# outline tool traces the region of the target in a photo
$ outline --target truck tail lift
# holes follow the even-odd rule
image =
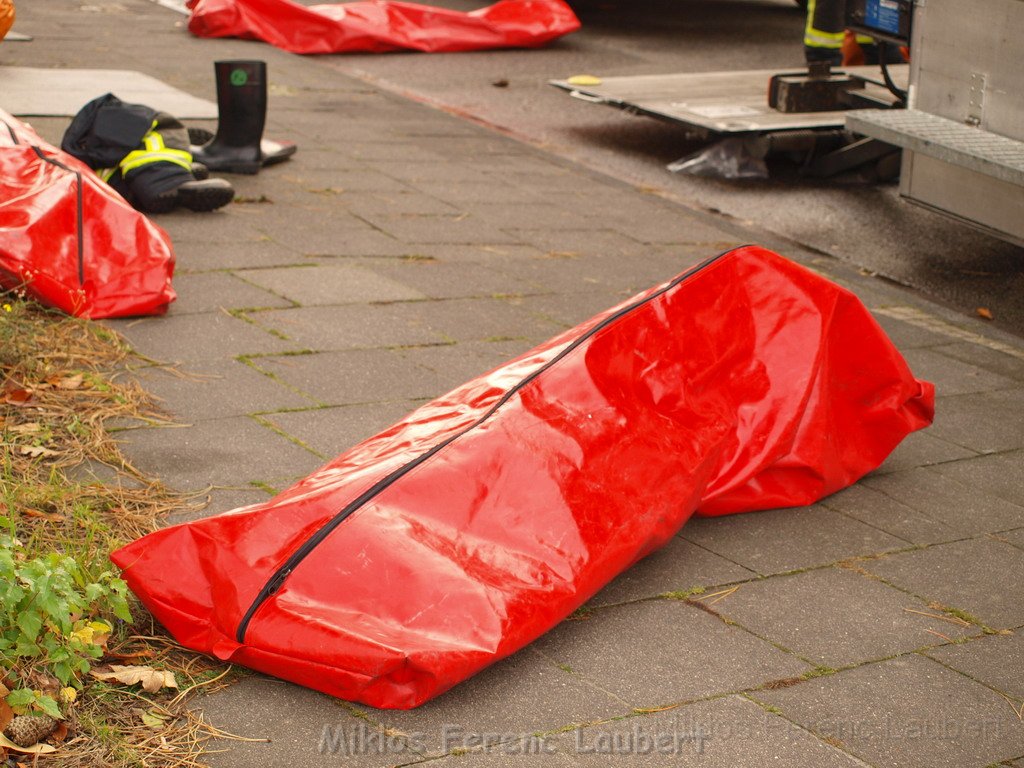
[[[911,45],[910,64],[830,68],[823,64],[800,72],[746,71],[605,78],[590,86],[566,80],[551,82],[574,97],[681,124],[692,139],[740,138],[755,157],[798,152],[803,158],[802,173],[822,178],[866,166],[879,178],[901,177],[900,192],[907,201],[927,207],[1013,243],[1024,244],[1024,0],[848,0],[846,21],[848,28],[876,39],[884,63],[887,47]]]

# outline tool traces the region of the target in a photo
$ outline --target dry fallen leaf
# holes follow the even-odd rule
[[[4,391],[3,396],[3,402],[13,405],[23,405],[32,399],[32,392],[25,389],[9,389]]]
[[[161,729],[165,726],[169,716],[155,709],[151,709],[147,711],[140,712],[140,717],[143,723],[148,727],[156,729]]]
[[[143,689],[150,693],[154,693],[165,687],[177,689],[177,683],[173,672],[164,670],[157,670],[147,666],[133,666],[111,665],[109,673],[94,668],[90,673],[99,680],[109,682],[117,682],[127,685],[142,684]]]
[[[80,388],[83,382],[83,374],[75,374],[75,375],[61,379],[57,384],[58,389],[71,390]]]
[[[988,308],[982,307],[976,308],[976,313],[978,316],[987,320],[993,320],[994,318],[993,313]]]
[[[60,722],[48,738],[51,743],[61,743],[66,740],[69,732],[68,725],[64,722]]]
[[[0,734],[4,731],[13,719],[14,714],[9,705],[2,699],[0,699]]]
[[[19,451],[21,455],[28,456],[32,458],[44,457],[57,455],[57,452],[41,446],[22,446]]]
[[[49,513],[30,508],[21,509],[21,515],[25,517],[38,518],[56,522],[64,520],[63,516],[57,513]]]
[[[40,743],[27,747],[21,747],[8,739],[7,737],[0,734],[0,746],[12,752],[23,754],[31,754],[35,755],[48,754],[55,752],[56,748],[47,744]]]
[[[12,425],[7,429],[11,432],[19,434],[29,434],[41,431],[42,427],[41,424],[34,422],[16,425]]]

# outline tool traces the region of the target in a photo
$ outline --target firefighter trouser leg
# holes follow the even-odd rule
[[[183,125],[173,117],[160,113],[138,148],[127,154],[120,162],[117,167],[100,171],[100,175],[135,207],[143,211],[160,212],[173,207],[173,202],[168,202],[166,195],[185,183],[195,180],[191,170],[192,157],[188,149],[187,133]]]
[[[807,17],[804,34],[804,43],[805,59],[808,63],[818,61],[827,61],[837,67],[843,60],[842,47],[844,35],[845,0],[808,0]]]

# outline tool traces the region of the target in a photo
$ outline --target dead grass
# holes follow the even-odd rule
[[[126,461],[110,428],[137,419],[164,420],[147,395],[128,375],[131,365],[141,362],[116,334],[93,323],[70,318],[0,295],[0,515],[9,518],[18,538],[33,556],[56,552],[73,556],[87,574],[110,568],[109,551],[158,527],[169,512],[201,508],[203,500],[174,493]],[[231,668],[187,651],[165,635],[139,603],[132,604],[133,624],[118,626],[99,663],[148,665],[174,672],[179,689],[149,694],[137,688],[89,680],[68,713],[66,733],[57,733],[56,753],[35,757],[39,764],[64,768],[148,766],[198,766],[204,740],[221,734],[193,713],[187,704],[196,691],[224,686]]]

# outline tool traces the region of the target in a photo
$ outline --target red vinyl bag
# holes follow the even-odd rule
[[[21,290],[39,302],[70,314],[94,319],[163,313],[176,296],[170,284],[175,260],[167,233],[133,208],[86,165],[42,140],[30,127],[0,109],[0,289]]]
[[[436,7],[392,0],[375,0],[307,6],[288,0],[188,0],[192,12],[188,30],[200,37],[234,37],[259,40],[296,54],[319,54],[353,52],[382,52],[410,49],[426,52],[456,52],[515,47],[520,48],[538,47],[580,28],[579,20],[563,0],[502,0],[490,6],[468,13]]]
[[[418,409],[388,430],[359,444],[268,502],[155,532],[113,554],[129,585],[176,638],[187,646],[339,697],[385,708],[413,708],[534,640],[568,616],[624,569],[666,543],[693,513],[708,515],[808,504],[852,483],[879,464],[908,433],[931,423],[934,387],[914,378],[900,354],[853,293],[762,248],[744,247],[715,257],[596,317]]]

